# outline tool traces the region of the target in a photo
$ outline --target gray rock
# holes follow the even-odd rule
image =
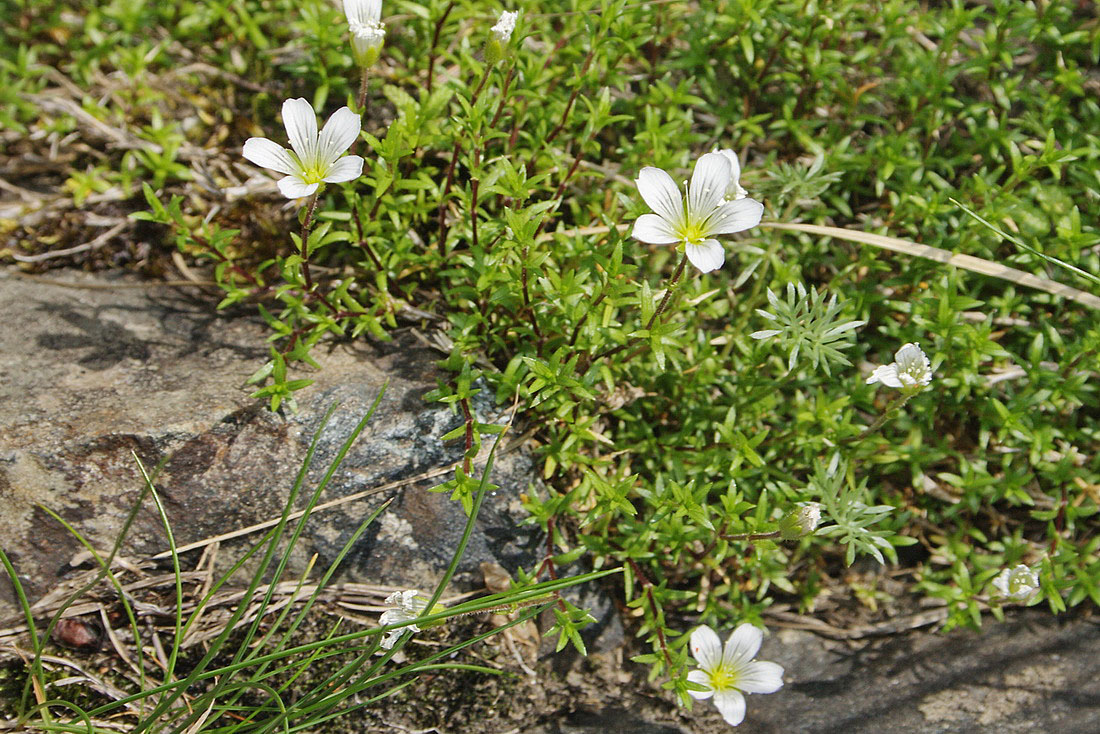
[[[133,287],[127,279],[66,273],[56,277],[91,287],[83,289],[60,287],[0,273],[0,302],[5,303],[5,327],[0,334],[0,544],[11,557],[33,600],[65,573],[80,544],[38,505],[54,510],[98,548],[109,548],[143,488],[134,453],[151,469],[163,465],[156,482],[179,545],[276,518],[282,509],[313,434],[330,405],[340,405],[322,433],[305,491],[311,491],[350,432],[388,380],[382,404],[321,499],[332,500],[453,464],[461,455],[461,442],[440,443],[439,437],[462,422],[448,408],[423,402],[423,395],[446,375],[432,367],[440,356],[404,332],[387,344],[334,344],[313,354],[325,369],[312,375],[318,382],[298,394],[299,414],[274,414],[250,396],[245,381],[267,358],[267,328],[246,312],[229,316],[214,313],[208,293],[199,298],[177,290]],[[393,504],[352,549],[343,566],[342,580],[431,589],[447,565],[465,524],[465,515],[450,496],[426,491],[448,477],[438,476],[320,513],[312,519],[297,557],[297,568],[315,551],[323,568],[382,498],[394,497]],[[532,460],[518,450],[499,457],[491,480],[500,487],[486,501],[457,580],[467,587],[481,585],[479,562],[495,561],[512,573],[520,565],[530,566],[539,550],[531,526],[523,525],[519,496],[531,484]],[[156,553],[167,548],[165,534],[151,502],[144,503],[126,544],[130,556]],[[0,618],[15,612],[8,583],[0,583]],[[479,420],[493,421],[491,401],[480,401]]]
[[[747,696],[747,718],[736,730],[725,724],[710,701],[696,701],[691,712],[676,708],[670,695],[645,682],[644,670],[627,664],[571,673],[564,681],[575,694],[566,705],[542,713],[540,720],[520,729],[523,734],[675,734],[722,734],[735,731],[750,734],[1093,734],[1100,732],[1100,624],[1086,612],[1054,617],[1040,609],[1010,612],[1006,624],[990,621],[980,632],[957,630],[941,635],[928,628],[881,639],[835,642],[804,631],[774,628],[763,644],[757,659],[774,661],[785,667],[785,686],[774,694]],[[615,678],[630,669],[634,679]]]
[[[981,631],[957,630],[941,635],[929,629],[883,639],[838,643],[797,630],[779,630],[765,640],[758,658],[778,662],[786,669],[785,686],[776,694],[747,696],[748,713],[743,730],[756,733],[845,734],[1023,734],[1027,733],[1094,734],[1100,730],[1100,625],[1081,614],[1056,618],[1038,609],[1011,613],[1004,625],[990,619]],[[713,731],[721,731],[720,720],[708,702],[700,702],[714,726]]]

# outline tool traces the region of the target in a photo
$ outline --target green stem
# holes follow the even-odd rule
[[[901,409],[916,393],[904,392],[890,403],[880,416],[878,416],[875,421],[862,432],[856,436],[843,439],[841,443],[857,442],[867,437],[881,429],[891,415]]]
[[[302,271],[306,286],[307,291],[313,291],[313,282],[310,271],[309,262],[308,240],[312,225],[320,188],[311,195],[307,206],[306,215],[302,227],[301,240],[300,245],[302,260]]]
[[[666,309],[676,286],[685,268],[687,261],[686,251],[680,261],[666,288],[664,296],[653,314],[646,324],[645,331],[650,330]],[[630,341],[599,353],[593,358],[593,362],[609,357],[640,343],[643,339],[639,337]]]
[[[772,532],[724,535],[719,536],[724,540],[731,541],[752,541],[779,538],[781,535],[781,531],[777,530]]]
[[[357,104],[356,111],[361,115],[365,115],[366,109],[366,101],[368,90],[369,69],[364,68],[361,75],[360,84],[357,100]]]

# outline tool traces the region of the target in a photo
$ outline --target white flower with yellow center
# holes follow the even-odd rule
[[[293,199],[313,195],[323,183],[336,183],[354,180],[362,174],[364,158],[354,155],[344,155],[360,132],[360,117],[346,107],[340,108],[329,118],[319,134],[316,114],[307,99],[286,99],[282,108],[283,120],[292,150],[288,150],[268,138],[253,137],[244,142],[243,157],[258,165],[287,175],[278,182],[279,190],[288,198]]]
[[[877,367],[872,374],[866,381],[867,385],[879,382],[889,387],[909,390],[927,385],[931,382],[932,374],[929,359],[916,343],[906,343],[895,354],[895,362],[890,364]]]
[[[746,708],[744,693],[773,693],[783,686],[783,668],[776,663],[752,660],[760,648],[763,637],[762,632],[754,625],[745,623],[737,627],[723,646],[717,634],[708,626],[697,627],[692,633],[690,641],[691,652],[699,667],[688,674],[688,680],[705,687],[704,691],[688,690],[689,695],[697,699],[711,698],[727,723],[737,726],[744,720]]]
[[[1000,596],[1006,599],[1019,602],[1028,602],[1039,592],[1040,588],[1038,573],[1024,564],[1020,564],[1011,569],[1005,568],[992,582],[993,587],[997,590]]]
[[[343,4],[350,31],[353,54],[358,65],[364,68],[371,66],[378,58],[385,35],[385,28],[381,20],[381,0],[344,0]]]
[[[725,258],[724,247],[713,237],[743,231],[759,225],[763,211],[762,203],[749,198],[727,199],[731,189],[735,196],[739,185],[729,158],[725,152],[704,154],[697,162],[688,187],[686,200],[669,174],[660,168],[644,167],[636,180],[639,193],[655,213],[643,215],[636,220],[632,233],[633,238],[652,244],[675,244],[681,247],[692,264],[705,273],[721,267]]]

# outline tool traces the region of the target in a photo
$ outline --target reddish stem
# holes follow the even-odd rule
[[[579,84],[572,93],[563,112],[562,117],[558,125],[547,137],[545,143],[550,144],[564,128],[567,123],[569,115],[581,88]],[[582,66],[579,77],[582,77],[587,71],[595,53],[594,47],[587,56]]]
[[[502,86],[500,102],[498,104],[497,110],[490,124],[490,128],[495,129],[504,109],[504,105],[507,100],[507,95],[514,72],[515,68],[514,63],[509,69],[506,75],[505,80]]]
[[[442,15],[436,23],[429,51],[429,58],[427,70],[426,90],[429,95],[432,90],[435,59],[435,50],[438,44],[443,25],[454,7],[455,2],[450,2]]]
[[[671,297],[674,288],[684,269],[687,262],[686,252],[681,258],[676,270],[669,283],[666,289],[665,294],[657,309],[646,324],[645,330],[648,331],[664,311]],[[616,346],[598,354],[593,361],[605,358],[632,347],[641,342],[642,338],[635,338],[629,342]]]
[[[302,226],[301,239],[302,271],[308,292],[313,290],[313,282],[309,266],[309,261],[308,240],[312,224],[313,216],[316,208],[319,191],[312,194],[307,206],[307,212]]]
[[[446,199],[452,185],[458,156],[460,151],[460,141],[456,140],[453,147],[452,156],[448,169],[443,191],[441,195],[438,213],[438,224],[440,232],[440,238],[438,244],[439,252],[441,256],[445,256],[445,244],[447,232],[445,220],[445,215]]]
[[[471,475],[472,469],[470,456],[474,443],[474,421],[467,398],[463,398],[460,403],[464,415],[465,427],[465,449],[463,465],[464,471],[467,475]]]

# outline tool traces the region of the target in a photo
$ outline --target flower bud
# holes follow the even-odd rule
[[[351,25],[351,41],[354,60],[359,67],[365,69],[374,65],[379,58],[385,35],[385,31],[382,23],[372,24]]]
[[[485,62],[492,65],[500,61],[505,55],[505,47],[509,42],[515,27],[519,11],[506,11],[501,14],[498,23],[491,28],[491,36],[485,47]]]
[[[780,536],[784,540],[795,540],[813,534],[821,520],[821,504],[814,502],[803,504],[785,516],[779,523]]]
[[[379,59],[385,35],[385,28],[381,20],[381,0],[344,0],[344,8],[349,27],[353,56],[357,65],[364,70],[370,67]]]

